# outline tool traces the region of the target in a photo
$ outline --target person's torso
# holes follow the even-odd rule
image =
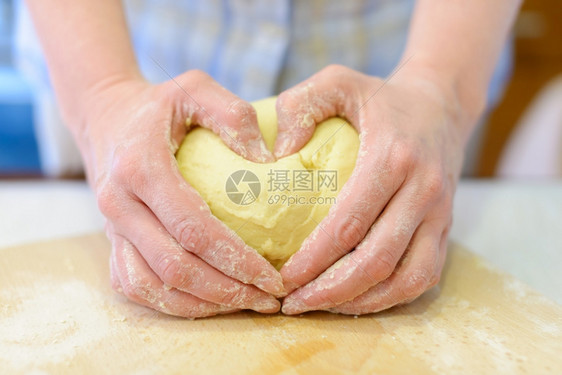
[[[351,1],[331,0],[233,0],[185,1],[125,0],[133,41],[142,70],[151,81],[160,81],[168,78],[153,60],[158,61],[172,77],[190,69],[200,69],[206,71],[227,88],[248,101],[274,94],[299,82],[330,64],[337,63],[373,75],[387,75],[398,61],[405,44],[413,0],[355,0]]]

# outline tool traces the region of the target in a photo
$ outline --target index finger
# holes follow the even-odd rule
[[[289,292],[313,280],[339,259],[352,250],[364,237],[394,195],[400,185],[400,174],[395,174],[385,169],[384,154],[370,159],[358,157],[357,166],[337,197],[337,201],[331,208],[327,217],[322,220],[311,234],[303,243],[301,247],[284,266],[280,272],[285,282],[285,286]],[[362,144],[359,155],[367,147]]]
[[[193,70],[185,73],[165,84],[168,95],[172,96],[172,100],[178,102],[176,106],[180,108],[175,119],[176,128],[174,134],[177,145],[185,133],[185,125],[188,129],[194,124],[208,129],[217,134],[226,145],[238,154],[247,159],[257,162],[272,162],[274,159],[267,147],[259,128],[254,107],[221,86],[212,77],[201,71]]]
[[[261,289],[276,296],[280,296],[285,294],[281,276],[273,266],[255,250],[244,243],[242,239],[231,229],[214,216],[207,205],[194,188],[185,181],[178,170],[175,159],[169,154],[168,150],[161,150],[140,157],[148,157],[150,161],[141,162],[140,165],[156,164],[161,168],[148,170],[141,168],[132,176],[128,177],[134,194],[147,205],[166,229],[178,242],[184,249],[196,255],[203,260],[226,275],[247,284],[252,284]]]
[[[389,119],[379,117],[374,106],[365,105],[372,97],[365,94],[373,91],[373,87],[365,87],[371,83],[379,83],[377,90],[384,86],[384,81],[371,79],[361,74],[340,66],[331,66],[311,78],[307,84],[309,88],[299,97],[299,90],[292,93],[287,101],[289,108],[300,101],[307,102],[305,106],[297,105],[312,114],[320,113],[324,118],[337,115],[348,118],[359,133],[360,145],[355,167],[350,177],[337,197],[337,201],[331,208],[328,215],[318,226],[281,270],[285,285],[289,292],[313,280],[335,262],[354,248],[365,236],[367,232],[405,180],[412,157],[408,149],[390,135],[385,137],[374,133],[373,121],[380,122],[383,127]],[[296,126],[286,123],[285,138],[296,134],[288,129]],[[276,155],[284,151],[282,145],[276,145]],[[302,115],[292,115],[298,117]]]

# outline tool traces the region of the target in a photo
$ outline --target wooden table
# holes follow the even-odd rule
[[[562,307],[542,296],[515,279],[492,268],[474,254],[450,244],[448,261],[440,284],[411,304],[373,315],[356,317],[321,313],[309,313],[301,316],[265,315],[249,312],[192,321],[168,316],[128,302],[110,289],[108,271],[109,243],[102,234],[91,235],[4,249],[0,261],[0,373],[27,373],[33,371],[62,374],[112,373],[275,374],[499,374],[562,374]]]

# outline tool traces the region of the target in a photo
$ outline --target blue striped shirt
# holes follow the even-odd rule
[[[246,100],[255,100],[276,94],[302,81],[330,64],[340,64],[367,74],[384,77],[388,75],[398,62],[406,43],[408,28],[415,0],[205,0],[124,0],[132,41],[142,72],[149,81],[160,82],[191,69],[204,70],[225,87]],[[47,123],[61,121],[54,103],[47,73],[41,50],[27,13],[20,5],[16,52],[19,67],[42,93],[39,104],[40,121]],[[508,46],[503,53],[490,86],[489,101],[493,104],[500,95],[510,70],[510,50]],[[39,127],[56,127],[56,124],[40,124]],[[166,74],[159,68],[158,64],[165,68]]]

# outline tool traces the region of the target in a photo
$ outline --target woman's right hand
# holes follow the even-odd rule
[[[141,80],[113,80],[111,84],[100,84],[88,93],[88,110],[73,130],[83,156],[89,181],[95,191],[100,209],[107,219],[106,232],[112,243],[110,263],[113,288],[138,303],[169,314],[191,318],[202,317],[245,309],[268,313],[278,312],[280,304],[276,298],[285,294],[281,276],[263,257],[243,242],[236,233],[215,217],[200,196],[181,176],[174,155],[191,124],[202,126],[215,132],[232,150],[253,161],[265,162],[274,160],[263,142],[253,107],[226,90],[204,73],[197,71],[190,71],[159,85],[153,85]]]

